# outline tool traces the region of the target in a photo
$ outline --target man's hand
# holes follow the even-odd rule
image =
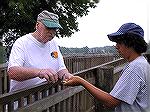
[[[44,78],[49,82],[53,82],[54,83],[58,81],[58,76],[55,71],[50,68],[48,69],[42,69],[39,71],[37,76],[42,79]]]
[[[62,79],[66,80],[64,79],[69,79],[74,75],[72,74],[68,72],[69,73],[65,73],[63,77],[65,77]]]

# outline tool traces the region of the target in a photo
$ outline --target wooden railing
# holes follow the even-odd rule
[[[9,112],[13,111],[28,112],[94,112],[98,110],[99,109],[103,110],[102,109],[100,105],[82,86],[72,87],[66,87],[62,85],[60,81],[56,82],[58,83],[52,84],[47,84],[46,82],[27,89],[23,89],[15,92],[2,94],[0,97],[0,112]],[[109,92],[115,83],[117,79],[113,77],[119,77],[118,75],[121,71],[126,61],[122,59],[119,59],[108,63],[102,64],[98,66],[83,70],[79,72],[74,73],[74,75],[78,75],[82,77],[90,82],[96,86]]]
[[[77,55],[73,56],[65,56],[64,59],[65,64],[70,73],[74,73],[88,68],[98,65],[108,62],[113,60],[113,55],[83,55],[85,56],[81,55]],[[0,64],[0,94],[3,94],[8,92],[9,90],[9,79],[7,75],[7,63],[3,63],[5,64]]]

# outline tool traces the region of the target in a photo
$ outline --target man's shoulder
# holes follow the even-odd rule
[[[28,41],[30,36],[31,36],[31,34],[28,34],[24,35],[18,38],[15,42],[16,43],[22,43],[23,41],[23,43]]]

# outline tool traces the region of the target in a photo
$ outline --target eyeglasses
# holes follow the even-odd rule
[[[45,28],[49,30],[53,30],[57,32],[60,30],[57,28],[52,28],[47,27]]]

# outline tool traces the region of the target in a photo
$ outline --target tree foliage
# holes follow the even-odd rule
[[[35,24],[37,16],[41,11],[46,10],[58,14],[58,15],[60,19],[60,24],[62,25],[63,29],[58,32],[60,33],[56,36],[59,37],[67,37],[71,36],[74,32],[79,31],[78,26],[77,17],[81,17],[87,15],[89,11],[88,9],[91,8],[95,8],[97,2],[98,4],[99,0],[0,0],[0,39],[4,38],[4,42],[6,46],[11,46],[16,39],[25,34],[30,32],[34,31]]]

